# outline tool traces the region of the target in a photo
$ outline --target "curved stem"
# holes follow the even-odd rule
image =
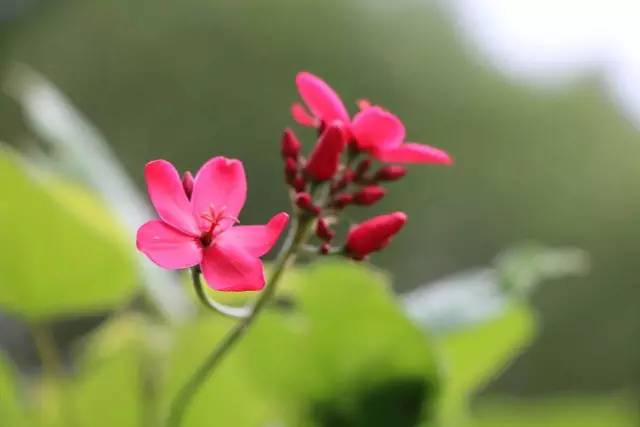
[[[235,307],[226,305],[215,300],[208,294],[202,283],[200,276],[201,273],[198,267],[193,267],[191,270],[192,280],[196,294],[202,303],[208,308],[218,313],[232,318],[239,319],[248,317],[251,313],[251,307],[249,306]]]
[[[271,276],[262,292],[257,299],[248,316],[240,320],[226,335],[214,349],[178,393],[172,402],[167,423],[167,427],[176,427],[180,426],[190,402],[203,383],[212,373],[226,354],[253,323],[268,301],[274,294],[279,280],[286,268],[294,259],[299,249],[307,239],[310,226],[313,222],[313,218],[304,217],[299,220],[294,220],[291,229],[275,263]]]
[[[39,357],[44,374],[49,377],[54,378],[61,375],[61,359],[59,354],[57,345],[50,329],[48,326],[40,323],[32,323],[29,325],[35,347]]]

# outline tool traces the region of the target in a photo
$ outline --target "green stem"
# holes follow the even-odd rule
[[[200,276],[201,273],[199,267],[194,267],[191,269],[192,281],[196,294],[204,306],[219,314],[236,319],[245,318],[249,316],[252,308],[248,306],[236,307],[226,305],[215,300],[208,295],[206,290],[202,283]]]
[[[275,263],[271,276],[247,317],[243,318],[232,328],[180,390],[172,402],[167,423],[167,427],[176,427],[180,426],[190,402],[203,383],[213,372],[223,358],[233,346],[244,334],[253,323],[268,301],[274,295],[278,282],[288,265],[294,261],[299,249],[306,241],[310,227],[314,218],[304,217],[299,220],[294,220],[291,229]]]
[[[43,372],[45,377],[56,378],[61,375],[61,361],[56,342],[49,327],[43,324],[34,322],[29,325],[34,344],[41,363]]]

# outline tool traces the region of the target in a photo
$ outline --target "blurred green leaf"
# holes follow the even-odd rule
[[[566,276],[583,275],[589,271],[589,258],[585,251],[575,248],[554,248],[534,243],[525,243],[504,252],[497,257],[495,263],[501,285],[507,294],[524,297],[531,293],[537,285],[546,280],[561,278]]]
[[[634,427],[640,424],[637,408],[637,401],[626,396],[575,396],[549,397],[542,399],[515,399],[504,396],[481,399],[475,410],[477,420],[474,425],[478,427],[538,427],[542,426],[549,427]]]
[[[68,418],[79,426],[155,427],[161,425],[158,395],[163,379],[162,368],[168,344],[165,328],[140,315],[132,314],[124,314],[110,320],[83,341],[77,371],[71,378],[65,390],[64,410],[69,412]]]
[[[7,73],[5,84],[7,92],[12,95],[21,106],[27,122],[38,137],[48,144],[52,154],[47,155],[41,150],[28,152],[31,161],[78,178],[104,199],[109,201],[108,212],[112,213],[132,236],[139,226],[154,215],[139,190],[134,184],[102,134],[73,104],[54,84],[28,66],[21,64],[14,64]],[[175,274],[154,265],[143,255],[139,253],[137,257],[141,282],[148,294],[161,310],[175,319],[184,317],[191,309]]]
[[[131,254],[117,224],[106,214],[106,210],[97,200],[77,186],[59,181],[50,176],[36,175],[36,171],[27,171],[15,156],[4,150],[0,150],[0,179],[5,183],[0,210],[0,235],[5,243],[4,248],[0,252],[0,308],[19,314],[29,320],[38,320],[64,314],[108,309],[120,303],[129,296],[134,288],[135,280]]]
[[[533,314],[524,304],[514,304],[497,318],[470,328],[447,335],[440,343],[440,348],[445,370],[445,382],[442,401],[442,414],[448,422],[466,416],[468,399],[476,392],[501,372],[522,350],[533,339],[536,328],[536,324]]]
[[[410,317],[423,327],[429,336],[435,337],[444,369],[444,384],[440,407],[442,420],[449,425],[464,425],[469,423],[467,406],[471,397],[503,370],[533,339],[536,329],[536,320],[525,298],[543,281],[570,275],[583,274],[588,269],[588,258],[584,252],[573,248],[551,248],[535,244],[524,244],[506,251],[497,257],[493,268],[482,268],[459,274],[419,288],[405,295],[403,299],[405,308]]]
[[[346,263],[324,263],[295,272],[295,307],[289,311],[267,311],[258,321],[204,386],[189,409],[186,425],[195,426],[210,424],[246,426],[270,425],[313,426],[413,426],[422,418],[430,419],[439,381],[435,360],[424,334],[407,319],[380,275],[369,272],[365,268]],[[170,357],[168,399],[211,350],[231,324],[230,320],[213,316],[194,325],[176,329],[173,350]]]
[[[0,353],[0,417],[1,425],[16,427],[26,426],[25,414],[18,398],[17,394],[18,388],[14,373],[9,364]]]

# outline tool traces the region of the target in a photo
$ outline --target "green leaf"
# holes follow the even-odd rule
[[[443,395],[442,406],[443,416],[450,421],[455,418],[466,414],[468,399],[476,392],[501,372],[522,350],[533,339],[536,328],[536,323],[532,312],[524,305],[514,304],[497,318],[470,328],[449,334],[440,343],[441,354],[445,365],[446,378]]]
[[[489,398],[484,398],[479,402],[475,411],[477,421],[473,424],[478,427],[509,427],[514,426],[525,427],[634,427],[640,424],[636,400],[628,396],[619,395],[617,396],[577,396],[547,397],[543,399],[516,399],[503,396],[493,396]]]
[[[16,313],[31,321],[36,321],[60,315],[83,311],[108,309],[120,303],[132,293],[135,283],[131,252],[125,244],[118,225],[110,218],[104,206],[80,188],[47,175],[38,175],[32,170],[26,171],[17,158],[5,150],[0,150],[0,180],[5,183],[0,208],[0,235],[5,243],[0,255],[0,305],[4,310]]]
[[[132,314],[124,314],[109,321],[82,342],[83,351],[78,362],[78,368],[64,389],[65,397],[62,409],[68,412],[68,419],[73,420],[75,425],[83,426],[108,427],[117,426],[121,427],[154,426],[162,425],[159,400],[163,378],[162,369],[168,345],[166,328],[140,315]]]
[[[521,244],[504,252],[498,256],[495,262],[497,270],[500,276],[500,283],[506,294],[523,297],[528,296],[542,281],[570,276],[587,274],[589,267],[589,257],[584,251],[576,248],[554,248],[531,242]]]
[[[431,419],[439,382],[439,376],[434,356],[424,334],[404,314],[382,276],[350,263],[322,263],[298,271],[287,278],[287,286],[293,288],[294,308],[288,311],[269,310],[263,314],[198,393],[187,414],[186,426],[217,425],[360,426],[414,426],[422,418]],[[186,326],[175,331],[175,340],[170,358],[167,400],[205,358],[233,322],[220,317],[209,316],[196,325]]]
[[[0,419],[3,425],[18,427],[26,426],[25,414],[18,398],[17,393],[17,383],[15,379],[15,374],[11,368],[9,363],[0,354]]]

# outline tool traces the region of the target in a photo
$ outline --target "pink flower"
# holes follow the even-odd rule
[[[400,211],[374,217],[355,226],[349,231],[345,248],[348,255],[357,260],[361,260],[372,252],[380,250],[387,246],[393,236],[403,227],[407,220],[407,215]]]
[[[237,218],[245,202],[247,189],[244,168],[240,161],[223,157],[215,157],[206,162],[194,178],[191,199],[186,194],[178,173],[171,163],[164,160],[156,160],[148,163],[145,168],[145,176],[151,201],[160,219],[147,222],[139,228],[137,235],[137,248],[144,253],[155,263],[164,268],[177,269],[187,268],[199,265],[207,282],[213,289],[221,291],[246,291],[262,289],[265,283],[263,265],[260,258],[272,248],[286,225],[289,217],[286,213],[278,213],[265,225],[237,226]]]
[[[373,106],[367,101],[360,101],[359,105],[363,109],[351,119],[348,112],[339,96],[328,84],[318,77],[308,72],[299,72],[296,77],[296,83],[299,93],[307,108],[299,103],[293,103],[291,110],[292,116],[300,125],[321,128],[335,121],[340,121],[353,139],[355,145],[359,150],[368,152],[373,157],[383,162],[437,164],[451,164],[451,159],[445,151],[423,144],[404,142],[405,136],[405,129],[403,123],[394,115],[378,106]]]

